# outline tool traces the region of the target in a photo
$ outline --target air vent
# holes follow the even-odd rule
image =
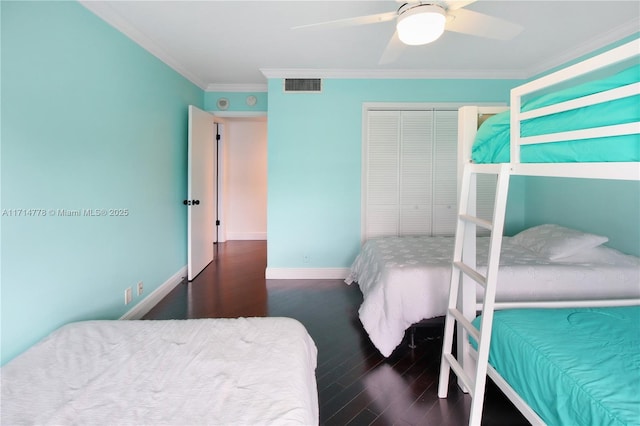
[[[318,78],[310,78],[306,79],[300,78],[285,78],[284,81],[284,92],[297,92],[316,93],[321,92],[322,81]]]

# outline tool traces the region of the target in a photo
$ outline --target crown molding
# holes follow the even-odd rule
[[[586,41],[580,45],[573,47],[569,50],[561,54],[555,56],[549,60],[540,64],[534,68],[529,69],[526,75],[527,79],[532,78],[573,61],[590,54],[611,44],[638,33],[640,28],[640,18],[635,18],[618,26],[605,33],[601,34]]]
[[[263,84],[211,84],[207,85],[205,91],[208,92],[267,92],[267,83]]]
[[[307,69],[285,68],[261,68],[260,70],[266,78],[316,78],[339,79],[525,79],[527,75],[523,72],[518,70],[422,70],[401,69],[393,70],[369,69]]]
[[[80,4],[111,26],[125,35],[178,73],[197,86],[204,90],[206,85],[201,79],[183,67],[174,59],[143,33],[138,30],[128,21],[124,18],[111,7],[108,2],[102,1],[78,0]]]

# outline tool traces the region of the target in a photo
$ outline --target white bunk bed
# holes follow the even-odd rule
[[[551,88],[566,87],[568,81],[583,87],[586,78],[601,80],[603,74],[616,72],[630,64],[637,67],[640,53],[640,38],[599,55],[515,88],[511,92],[511,110],[508,125],[509,157],[484,164],[479,164],[471,161],[472,144],[476,135],[478,114],[499,112],[475,107],[463,108],[460,113],[459,140],[465,164],[461,179],[458,223],[456,233],[448,307],[446,318],[438,396],[447,398],[450,371],[454,372],[462,389],[470,393],[472,398],[469,425],[480,425],[487,374],[495,382],[533,424],[546,424],[538,410],[532,407],[489,362],[491,345],[496,336],[492,336],[493,317],[495,309],[534,308],[554,308],[584,306],[617,306],[640,305],[640,299],[586,301],[495,303],[496,287],[509,181],[512,175],[624,180],[640,181],[640,119],[610,124],[587,124],[582,128],[563,131],[546,130],[536,136],[522,136],[528,120],[565,116],[565,123],[574,124],[576,112],[605,106],[612,102],[627,101],[635,102],[635,108],[639,109],[640,83],[636,76],[636,81],[611,87],[605,84],[595,91],[558,99],[550,105],[539,101],[550,93]],[[542,162],[529,148],[554,148],[564,144],[580,147],[599,141],[606,143],[624,140],[633,154],[631,159],[610,157],[604,160],[580,158],[582,148],[574,149],[578,157],[570,157]],[[491,222],[475,217],[475,176],[482,173],[498,175],[494,216]],[[487,228],[491,232],[488,264],[485,275],[476,271],[476,227]],[[479,284],[483,288],[482,320],[471,322],[476,316],[476,288]],[[458,327],[458,357],[453,356],[453,336],[456,323]],[[545,95],[523,106],[523,98],[529,102],[531,94]],[[628,373],[640,375],[640,370]]]

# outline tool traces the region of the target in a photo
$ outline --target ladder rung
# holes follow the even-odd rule
[[[486,277],[482,275],[467,265],[459,261],[453,262],[456,267],[476,281],[479,284],[486,288]]]
[[[448,353],[444,354],[444,358],[447,362],[458,378],[461,379],[466,389],[468,389],[470,394],[473,398],[473,391],[474,387],[472,385],[472,379],[468,376],[459,363],[452,354]]]
[[[491,222],[477,217],[465,214],[461,214],[460,219],[465,221],[474,223],[479,226],[483,228],[488,230],[492,230],[493,226]]]
[[[463,325],[467,332],[473,337],[475,341],[479,344],[480,337],[478,329],[469,321],[468,321],[458,309],[452,308],[449,309],[449,313],[454,316],[457,321],[462,325]]]

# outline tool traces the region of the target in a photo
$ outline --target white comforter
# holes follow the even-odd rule
[[[240,318],[160,321],[95,321],[75,323],[63,327],[6,365],[1,370],[1,425],[36,424],[67,425],[71,424],[94,425],[313,425],[318,423],[318,408],[315,372],[317,350],[303,326],[295,320],[287,318]]]
[[[425,319],[444,315],[447,307],[454,237],[421,237],[383,237],[367,241],[352,266],[350,274],[345,281],[349,284],[357,282],[364,296],[364,300],[359,310],[359,317],[371,340],[383,356],[389,356],[402,340],[406,329],[415,323]],[[598,247],[559,261],[550,261],[512,242],[510,237],[504,237],[503,242],[496,301],[530,301],[640,297],[640,259],[603,246]],[[485,273],[488,248],[488,237],[478,238],[478,270]],[[478,301],[482,297],[479,290]]]

